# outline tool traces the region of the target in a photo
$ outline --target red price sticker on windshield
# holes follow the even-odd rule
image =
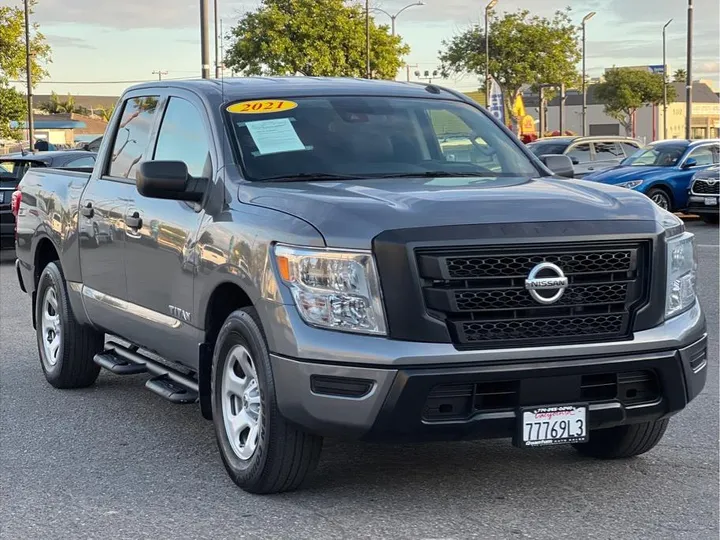
[[[252,101],[247,101],[233,104],[228,106],[226,110],[231,113],[244,114],[262,114],[275,113],[290,110],[297,107],[297,103],[292,101],[284,100],[256,100]]]

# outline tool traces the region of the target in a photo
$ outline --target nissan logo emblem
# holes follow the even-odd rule
[[[525,287],[529,292],[530,296],[539,303],[547,305],[557,302],[563,295],[569,283],[568,279],[564,274],[561,268],[552,263],[545,262],[537,265],[531,270],[525,282]],[[551,295],[544,295],[539,291],[552,291]]]

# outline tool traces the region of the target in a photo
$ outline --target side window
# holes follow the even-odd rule
[[[688,158],[694,158],[698,164],[695,166],[705,166],[713,164],[715,162],[713,158],[715,153],[712,146],[704,146],[694,150],[689,154]]]
[[[86,156],[67,162],[63,167],[90,167],[94,166],[95,158],[90,156]]]
[[[189,174],[194,177],[210,178],[212,174],[209,146],[209,138],[200,114],[196,107],[184,99],[173,97],[169,102],[164,114],[158,137],[153,160],[183,161],[187,166]]]
[[[591,161],[590,143],[584,143],[576,146],[571,149],[566,155],[572,159],[574,158],[579,163],[585,163]]]
[[[632,155],[638,151],[639,149],[640,148],[632,144],[624,142],[623,142],[619,144],[621,145],[621,146],[624,151],[626,157],[628,157]]]
[[[115,138],[108,172],[110,176],[134,180],[136,169],[148,144],[153,123],[158,104],[158,96],[149,96],[128,99],[125,103],[122,115]]]
[[[624,156],[623,152],[619,144],[612,142],[595,142],[594,144],[596,156],[596,160],[599,161],[615,160],[622,159]]]
[[[434,133],[437,138],[443,157],[446,161],[470,163],[481,166],[493,171],[499,172],[503,169],[497,159],[497,155],[492,151],[485,140],[473,134],[471,128],[460,118],[448,110],[429,110],[429,117]]]

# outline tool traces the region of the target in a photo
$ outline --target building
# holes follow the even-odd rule
[[[104,134],[107,124],[104,120],[96,117],[91,117],[73,113],[63,113],[59,114],[33,114],[34,139],[44,139],[56,146],[67,147],[74,147],[78,141],[89,141]],[[11,122],[11,127],[25,129],[25,121],[21,122]]]
[[[589,85],[587,89],[587,115],[588,135],[623,135],[633,136],[645,142],[649,142],[665,138],[663,132],[663,107],[650,105],[642,108],[636,112],[633,129],[627,134],[620,122],[605,113],[603,104],[598,101],[594,93],[595,85]],[[693,100],[691,126],[693,139],[712,138],[720,138],[720,98],[706,82],[696,81],[693,85]],[[667,119],[667,138],[685,138],[685,83],[669,83],[675,90],[675,99],[668,104]],[[563,129],[582,134],[582,95],[578,90],[567,91],[565,102],[564,121]],[[547,131],[559,130],[560,110],[558,96],[547,105]],[[537,96],[530,95],[525,97],[527,112],[535,118],[539,117]]]

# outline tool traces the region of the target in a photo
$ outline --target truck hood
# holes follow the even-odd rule
[[[671,167],[643,166],[622,166],[601,171],[585,176],[584,179],[590,181],[608,184],[616,184],[639,179],[657,179],[668,176],[672,176],[673,173],[677,173],[677,170]]]
[[[504,178],[473,177],[469,178],[417,178],[275,183],[245,183],[239,186],[239,202],[265,207],[296,216],[313,225],[324,237],[328,246],[362,249],[369,248],[374,237],[386,230],[434,226],[554,221],[603,220],[655,220],[654,204],[643,195],[629,190],[584,181],[549,178],[530,179],[522,177]]]

